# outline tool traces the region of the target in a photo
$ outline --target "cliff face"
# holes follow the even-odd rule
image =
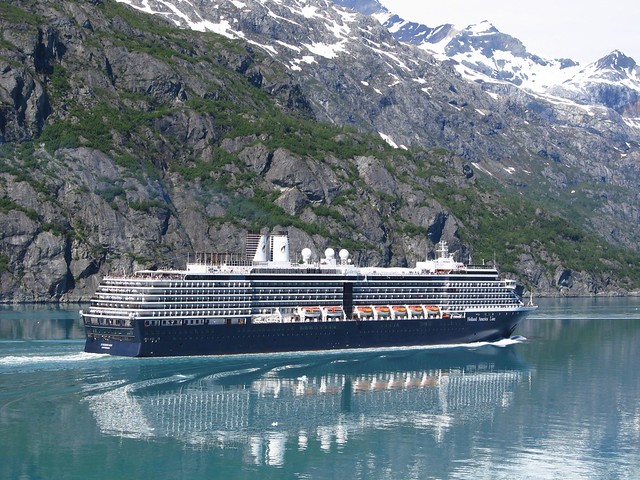
[[[294,250],[310,247],[319,253],[329,246],[349,249],[358,264],[412,265],[444,238],[461,259],[496,259],[504,269],[531,288],[544,293],[613,293],[634,287],[633,256],[621,256],[607,244],[557,216],[553,209],[526,195],[550,182],[565,191],[580,178],[593,178],[592,163],[584,163],[585,170],[554,168],[565,155],[558,132],[549,133],[548,143],[536,137],[542,130],[523,130],[519,144],[512,118],[535,119],[558,114],[542,105],[533,114],[518,101],[498,101],[427,58],[421,68],[432,96],[411,101],[416,89],[410,83],[380,95],[374,75],[367,86],[356,79],[380,58],[358,57],[346,69],[337,61],[321,63],[305,73],[290,69],[279,59],[259,52],[251,44],[214,35],[183,30],[110,1],[70,2],[24,0],[11,4],[0,15],[0,301],[71,301],[87,299],[104,273],[184,264],[189,252],[242,252],[246,230],[288,228]],[[392,148],[378,136],[343,125],[361,126],[374,118],[373,126],[385,124],[408,143],[427,145],[427,150]],[[618,218],[635,215],[635,198],[611,193],[602,203]],[[621,161],[629,168],[601,166],[597,174],[620,186],[635,174],[632,157]],[[637,233],[614,220],[604,236],[623,244],[633,241]],[[530,148],[540,160],[516,182],[508,169],[527,170],[513,160]],[[577,212],[589,208],[592,197],[602,198],[602,190],[594,182],[588,195],[567,198]],[[568,144],[578,142],[598,156],[595,138],[569,137]],[[567,254],[578,247],[600,252],[603,261],[590,266],[591,254]],[[439,124],[432,137],[423,125]],[[270,31],[267,18],[256,29]],[[595,229],[603,216],[593,215]],[[315,121],[332,119],[334,126]]]

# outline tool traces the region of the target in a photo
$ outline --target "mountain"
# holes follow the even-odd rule
[[[458,31],[447,25],[448,35],[440,37],[430,35],[419,45],[437,56],[458,62],[457,70],[464,76],[472,80],[485,82],[504,81],[553,100],[558,97],[575,102],[579,105],[604,106],[614,109],[631,126],[637,126],[640,122],[637,100],[640,93],[640,72],[634,60],[618,51],[612,53],[583,68],[578,63],[568,59],[547,60],[529,53],[520,41],[499,31],[487,22]]]
[[[611,198],[598,190],[612,186],[628,189],[630,196],[624,206],[603,206],[582,222],[609,241],[632,248],[640,236],[634,197],[640,133],[634,119],[620,114],[632,108],[582,103],[544,92],[558,83],[541,80],[561,74],[564,83],[566,72],[579,67],[569,60],[548,62],[528,53],[522,43],[487,24],[461,31],[447,26],[433,30],[418,47],[395,40],[402,30],[399,21],[380,23],[384,11],[365,16],[346,9],[344,5],[372,12],[376,3],[371,1],[338,4],[324,0],[300,1],[248,0],[242,3],[222,1],[203,4],[198,7],[154,1],[128,0],[129,5],[168,19],[178,27],[210,30],[243,40],[283,63],[299,81],[316,119],[339,125],[348,125],[378,134],[392,145],[408,148],[418,145],[425,147],[444,147],[501,182],[516,186],[527,185],[529,190],[549,190],[542,197],[557,197],[574,190],[599,199]],[[443,59],[424,48],[436,40],[451,56]],[[489,60],[495,66],[490,75],[481,73],[483,62],[462,60],[460,56]],[[539,87],[535,89],[516,85],[519,78]],[[592,80],[585,69],[579,84],[588,85]],[[610,211],[625,212],[610,217]],[[544,165],[551,158],[556,165]],[[539,176],[526,173],[541,171]]]
[[[497,82],[507,82],[537,94],[545,95],[552,100],[557,97],[573,101],[580,105],[607,106],[620,114],[628,125],[637,128],[640,124],[640,112],[638,108],[638,96],[640,92],[640,71],[634,60],[617,50],[585,67],[570,59],[545,59],[527,51],[526,46],[517,38],[501,32],[487,21],[459,29],[448,23],[434,28],[402,19],[375,0],[335,0],[335,3],[377,18],[392,34],[399,41],[417,46],[433,54],[442,61],[453,61],[456,69],[462,76],[470,80],[490,84]]]
[[[546,93],[571,100],[584,105],[600,105],[608,107],[620,114],[630,126],[640,127],[640,70],[634,60],[618,51],[614,51],[596,62],[589,65],[562,83],[549,88]]]
[[[0,10],[0,301],[85,300],[103,274],[142,267],[181,266],[190,251],[240,252],[246,230],[288,228],[293,244],[321,251],[328,246],[349,248],[358,264],[408,265],[432,252],[434,243],[445,238],[462,259],[497,260],[501,268],[531,289],[548,294],[617,294],[640,286],[640,261],[634,249],[640,238],[637,194],[639,147],[637,132],[614,107],[585,105],[531,92],[505,81],[468,81],[454,60],[441,61],[426,50],[399,41],[377,20],[323,0],[256,0],[216,2],[16,0]]]

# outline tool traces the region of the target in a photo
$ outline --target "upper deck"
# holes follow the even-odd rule
[[[289,257],[288,239],[284,236],[278,236],[270,243],[262,236],[253,256],[228,253],[220,254],[198,253],[190,255],[187,261],[186,269],[148,270],[141,270],[127,276],[109,276],[104,279],[110,284],[115,285],[143,286],[152,284],[156,286],[170,286],[177,281],[238,281],[258,279],[291,279],[310,280],[316,278],[348,281],[389,280],[410,281],[415,278],[428,279],[425,277],[455,280],[492,281],[499,281],[499,273],[495,267],[483,265],[468,265],[455,261],[444,242],[440,242],[437,247],[437,258],[430,260],[420,261],[413,267],[357,267],[352,263],[348,250],[340,250],[337,258],[334,250],[330,248],[326,249],[323,257],[316,259],[312,258],[311,251],[306,248],[301,251],[301,261],[292,262]]]
[[[310,249],[306,248],[301,251],[301,261],[292,262],[289,257],[288,237],[284,236],[276,236],[269,249],[267,240],[264,235],[258,243],[257,251],[251,259],[249,255],[229,254],[206,254],[198,253],[188,260],[185,275],[205,275],[209,274],[264,275],[331,275],[354,276],[393,276],[397,277],[419,275],[479,275],[486,276],[499,275],[497,270],[494,266],[476,265],[468,265],[454,260],[453,255],[449,254],[446,242],[438,242],[435,259],[416,262],[415,267],[356,267],[351,261],[349,252],[344,249],[340,250],[337,258],[334,250],[330,248],[325,250],[324,257],[313,259]],[[273,253],[279,250],[279,254]]]

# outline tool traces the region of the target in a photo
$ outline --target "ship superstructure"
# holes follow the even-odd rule
[[[510,335],[521,318],[536,307],[524,303],[517,293],[515,280],[501,279],[495,267],[468,265],[455,261],[444,242],[438,243],[436,259],[419,262],[412,268],[355,267],[348,251],[327,249],[319,260],[313,260],[311,251],[306,248],[301,251],[301,262],[290,262],[288,234],[250,236],[247,243],[247,253],[243,256],[228,254],[197,255],[188,262],[185,270],[142,270],[130,275],[105,277],[92,298],[89,310],[82,313],[87,334],[86,351],[130,355],[194,355],[398,346],[461,343],[498,339]]]

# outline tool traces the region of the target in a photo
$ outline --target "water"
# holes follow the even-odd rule
[[[265,478],[308,479],[407,479],[452,478],[505,479],[640,478],[640,298],[613,299],[540,300],[540,309],[520,326],[514,339],[484,346],[317,354],[250,355],[222,358],[129,359],[83,353],[83,332],[75,309],[43,307],[0,307],[0,479],[109,479],[142,478],[246,479]]]

